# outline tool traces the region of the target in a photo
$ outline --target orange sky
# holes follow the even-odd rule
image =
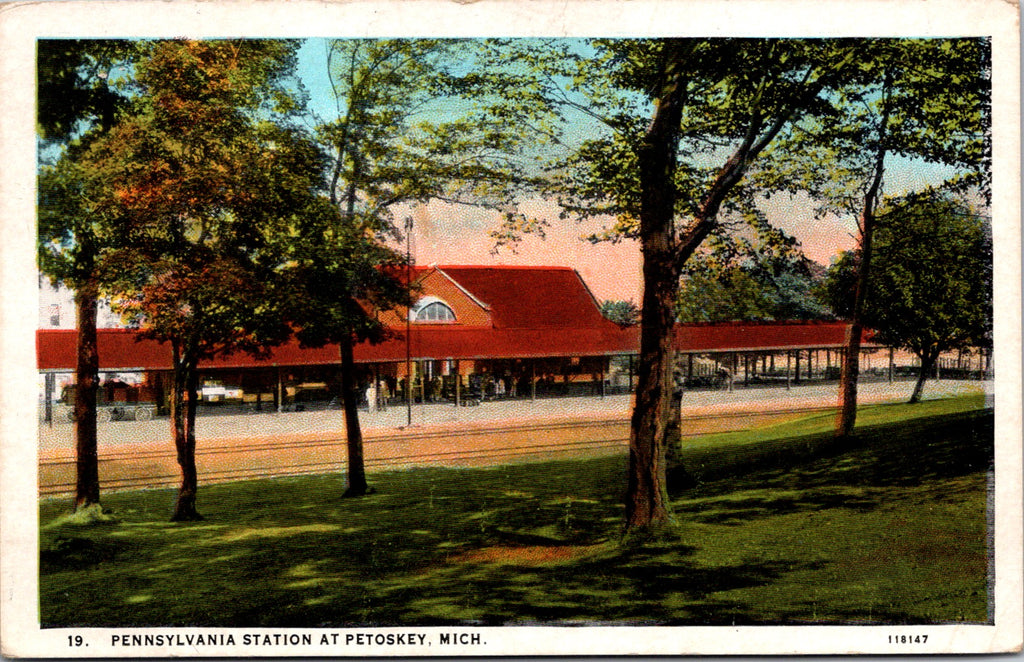
[[[415,223],[413,252],[416,264],[518,265],[568,266],[577,269],[598,300],[631,299],[639,304],[641,296],[641,257],[638,244],[634,241],[594,244],[581,240],[582,236],[600,229],[600,224],[595,222],[584,225],[558,219],[555,205],[538,202],[520,207],[523,212],[550,220],[544,239],[533,236],[525,237],[515,253],[505,247],[493,254],[494,241],[487,234],[498,227],[499,219],[493,212],[433,203],[415,208],[412,213]],[[816,221],[808,203],[784,201],[780,196],[766,212],[778,226],[801,241],[806,256],[827,266],[832,256],[853,246],[852,228],[835,218]]]

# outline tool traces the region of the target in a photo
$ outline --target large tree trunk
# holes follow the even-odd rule
[[[641,338],[635,402],[631,422],[627,493],[625,498],[627,531],[659,528],[671,522],[666,483],[666,436],[671,418],[674,306],[680,270],[676,267],[674,222],[676,194],[674,180],[677,164],[677,148],[684,84],[678,73],[683,42],[671,39],[665,46],[664,67],[654,116],[638,152],[641,193],[640,228],[644,286],[641,314]]]
[[[198,378],[197,361],[192,353],[186,349],[183,353],[176,344],[173,349],[174,374],[170,405],[172,431],[175,443],[178,463],[181,470],[181,482],[172,521],[196,521],[204,519],[196,507],[198,475],[195,459],[196,440],[195,433],[195,423],[198,394]]]
[[[77,323],[77,356],[74,413],[76,441],[76,491],[74,505],[76,511],[87,508],[100,502],[100,491],[98,469],[97,408],[98,374],[99,360],[97,346],[97,291],[94,284],[78,286],[75,296]]]
[[[668,39],[664,43],[653,117],[638,150],[640,193],[640,237],[643,260],[644,293],[641,326],[641,347],[636,400],[631,424],[628,490],[626,497],[626,531],[658,527],[672,521],[666,490],[666,436],[674,420],[679,420],[680,412],[672,412],[672,376],[674,321],[674,305],[683,265],[717,225],[717,214],[730,191],[741,181],[752,162],[792,118],[797,109],[820,92],[823,82],[809,83],[790,108],[766,124],[767,117],[753,113],[745,137],[709,187],[692,222],[680,238],[676,236],[675,219],[677,155],[682,109],[686,103],[687,87],[682,67],[699,41],[686,39]],[[812,71],[808,69],[803,82],[808,83]]]
[[[367,494],[368,489],[365,472],[362,435],[358,415],[359,395],[355,378],[355,366],[352,339],[347,337],[340,342],[341,374],[341,388],[346,430],[348,460],[347,485],[343,497],[355,497]]]
[[[858,263],[854,304],[845,339],[846,350],[841,367],[838,397],[839,414],[836,424],[836,436],[847,437],[853,434],[856,418],[860,352],[864,325],[862,320],[870,273],[870,264],[872,248],[876,186],[866,202],[862,218],[862,233],[860,259]],[[876,182],[880,180],[882,170],[879,168]]]
[[[662,276],[672,272],[671,264],[664,264],[664,252],[661,261],[645,251],[644,260],[645,285],[641,329],[640,358],[638,366],[636,397],[631,422],[628,476],[626,503],[626,530],[654,528],[670,523],[672,518],[668,502],[666,470],[667,435],[672,417],[672,373],[673,307],[676,289],[675,282]]]
[[[99,291],[96,281],[77,283],[75,298],[77,335],[76,380],[74,414],[76,441],[76,483],[75,512],[100,504],[100,491],[98,469],[97,408],[97,393],[99,385],[99,370],[97,319]],[[98,253],[93,236],[88,231],[76,236],[85,264],[81,265],[84,272],[94,277]],[[101,115],[99,125],[101,134],[105,134],[114,126],[114,101],[110,93],[99,95]],[[107,76],[98,79],[105,92],[109,92]]]

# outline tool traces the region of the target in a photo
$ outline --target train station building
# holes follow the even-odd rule
[[[408,310],[388,311],[380,315],[392,333],[382,343],[356,345],[355,356],[368,406],[406,401],[475,404],[488,399],[549,397],[561,395],[600,395],[629,392],[635,385],[634,366],[639,347],[639,327],[622,327],[602,317],[598,302],[576,270],[567,267],[439,266],[415,267],[412,276],[418,286],[416,303]],[[674,342],[688,387],[722,387],[836,378],[847,325],[842,322],[767,322],[678,325]],[[274,348],[261,360],[242,353],[226,354],[201,363],[204,405],[276,410],[330,406],[339,396],[339,347],[304,348],[292,341]],[[169,345],[141,338],[134,329],[99,329],[98,352],[106,389],[100,397],[113,404],[122,403],[120,416],[134,417],[132,403],[153,403],[147,414],[166,409],[172,355]],[[70,382],[75,364],[76,331],[69,329],[44,329],[37,331],[37,366],[46,377],[46,402],[60,401],[61,384]],[[866,337],[864,370],[892,373],[891,355]]]

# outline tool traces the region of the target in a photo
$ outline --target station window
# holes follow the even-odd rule
[[[455,322],[455,313],[449,304],[433,298],[431,300],[425,299],[421,301],[413,308],[413,322],[441,323],[448,322]]]

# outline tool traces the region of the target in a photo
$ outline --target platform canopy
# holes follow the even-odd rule
[[[412,327],[409,348],[412,360],[445,359],[498,359],[600,356],[636,354],[639,349],[639,331],[636,327],[599,330],[505,329],[483,328],[420,329]],[[842,349],[847,324],[840,322],[816,322],[794,323],[766,323],[680,325],[676,330],[675,344],[678,352],[703,354],[737,352],[782,352],[795,350]],[[98,333],[98,349],[101,371],[143,371],[171,369],[171,350],[168,344],[140,338],[138,331],[101,328]],[[249,368],[277,366],[330,365],[339,363],[339,350],[335,344],[319,348],[301,348],[296,341],[271,349],[269,357],[258,360],[244,353],[221,356],[201,363],[200,368]],[[76,332],[72,330],[39,330],[37,334],[38,370],[43,371],[72,371],[75,365]],[[377,345],[361,344],[356,347],[355,358],[358,363],[400,362],[406,359],[405,331],[396,331],[394,337]],[[875,347],[868,341],[864,348]]]

